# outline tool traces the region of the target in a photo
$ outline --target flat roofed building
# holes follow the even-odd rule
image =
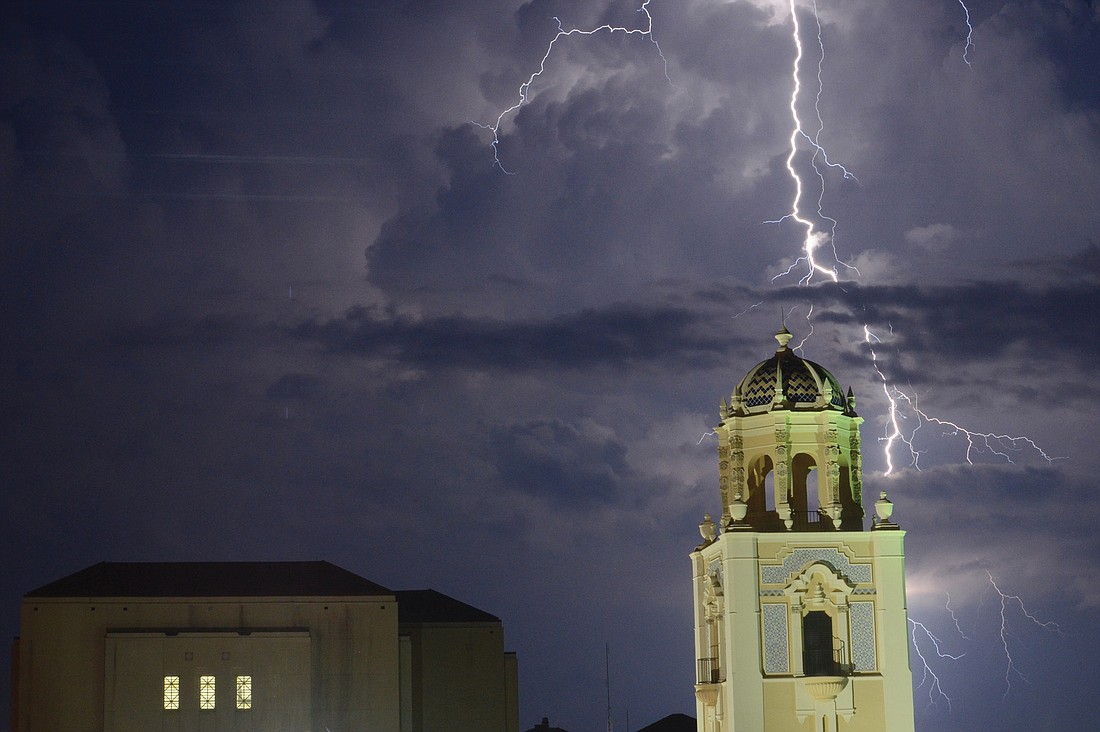
[[[445,680],[448,673],[431,665],[461,660],[465,674],[453,674],[440,690],[459,703],[451,707],[447,730],[516,732],[517,726],[508,726],[508,710],[516,707],[515,656],[504,653],[501,620],[436,592],[434,605],[453,603],[478,614],[477,634],[484,638],[475,655],[461,656],[448,648],[469,646],[472,628],[463,623],[430,637],[428,647],[419,647],[423,632],[415,619],[399,624],[399,595],[415,606],[421,595],[393,591],[327,562],[221,562],[213,563],[101,563],[30,592],[23,600],[20,637],[14,651],[13,727],[18,732],[45,730],[126,732],[142,730],[389,730],[393,732],[424,732],[422,702],[411,698],[414,674]],[[416,657],[429,664],[415,671]],[[499,709],[496,721],[486,710]]]

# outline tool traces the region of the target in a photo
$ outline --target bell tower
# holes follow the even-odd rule
[[[699,528],[704,540],[692,553],[697,671],[696,695],[699,732],[913,732],[914,726],[904,575],[903,531],[889,520],[893,506],[882,492],[870,532],[864,530],[859,424],[852,389],[844,393],[833,375],[817,363],[798,357],[788,345],[792,336],[784,326],[775,336],[779,345],[773,357],[756,365],[736,386],[728,403],[723,399],[717,428],[721,514],[717,524],[708,514]]]

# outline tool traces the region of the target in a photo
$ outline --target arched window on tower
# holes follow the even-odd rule
[[[758,530],[762,529],[768,511],[774,511],[774,498],[772,494],[772,488],[774,484],[773,469],[773,463],[770,455],[760,455],[750,463],[747,473],[747,484],[748,496],[744,499],[748,505],[748,521]]]

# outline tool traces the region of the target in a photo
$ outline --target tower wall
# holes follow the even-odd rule
[[[710,629],[716,624],[724,630],[716,662],[718,675],[696,680],[699,732],[911,732],[914,726],[904,582],[903,531],[768,533],[732,530],[692,554],[696,603],[696,648],[698,659],[711,659]],[[806,616],[812,612],[826,613],[830,620],[836,670],[825,675],[808,668],[803,631]]]
[[[728,405],[723,401],[717,428],[721,517],[717,526],[707,517],[700,526],[704,541],[692,554],[698,671],[696,689],[699,732],[913,732],[914,726],[904,574],[904,532],[889,521],[888,500],[873,530],[864,531],[860,423],[851,389],[844,398],[835,377],[819,365],[796,356],[787,346],[791,336],[784,327],[776,336],[779,346],[774,357],[755,366],[737,386]]]

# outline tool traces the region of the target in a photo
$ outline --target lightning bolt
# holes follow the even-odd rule
[[[1018,604],[1023,615],[1035,624],[1044,629],[1065,636],[1058,623],[1051,621],[1045,622],[1041,621],[1028,610],[1019,596],[1007,594],[999,588],[992,574],[987,571],[989,582],[1000,599],[1000,618],[999,637],[1007,662],[1005,674],[1006,690],[1001,700],[1006,700],[1011,690],[1011,682],[1013,675],[1024,681],[1030,683],[1029,679],[1017,668],[1012,656],[1008,641],[1007,605],[1009,600],[1013,600]]]
[[[588,29],[575,28],[566,30],[557,16],[553,18],[558,28],[556,35],[551,39],[537,69],[520,85],[516,102],[501,112],[493,123],[489,124],[470,122],[475,126],[492,132],[491,147],[493,151],[494,165],[507,175],[515,174],[505,168],[501,161],[499,152],[500,132],[506,118],[515,113],[528,102],[531,87],[543,74],[556,45],[562,39],[573,35],[590,36],[602,33],[614,34],[635,35],[648,39],[656,49],[664,65],[664,74],[670,85],[672,84],[668,71],[668,62],[659,44],[653,34],[653,19],[648,7],[651,0],[644,0],[636,12],[644,14],[646,21],[645,28],[629,28],[607,24]]]
[[[905,437],[900,429],[897,405],[897,401],[892,394],[893,389],[879,365],[877,354],[873,344],[882,342],[865,323],[863,327],[864,333],[864,339],[871,355],[872,366],[880,380],[882,389],[888,405],[886,435],[879,440],[884,443],[884,452],[887,468],[884,474],[888,476],[894,472],[893,455],[893,446],[900,441],[907,445],[913,455],[913,464],[916,465],[918,456],[911,443]]]
[[[954,611],[951,607],[950,593],[946,593],[946,598],[945,608],[949,614],[957,630],[961,637],[967,640],[971,640],[962,629],[958,619]]]
[[[836,220],[824,213],[825,168],[835,168],[847,179],[858,180],[846,167],[830,160],[820,141],[824,128],[821,106],[825,52],[820,19],[816,0],[811,3],[816,29],[818,56],[816,75],[816,91],[813,101],[816,129],[808,133],[799,114],[800,102],[803,90],[802,67],[805,52],[797,9],[796,0],[789,0],[792,28],[792,41],[795,51],[792,69],[792,90],[789,103],[792,125],[785,165],[795,189],[790,211],[780,218],[764,222],[776,224],[791,219],[805,230],[801,255],[783,272],[772,278],[772,282],[791,273],[804,262],[807,267],[798,284],[808,285],[817,274],[839,282],[838,267],[845,267],[859,275],[858,270],[841,259],[835,249]],[[914,446],[914,437],[924,424],[935,424],[941,427],[945,436],[963,436],[966,440],[965,462],[973,465],[973,455],[978,452],[988,452],[1013,463],[1012,454],[1029,448],[1049,462],[1057,460],[1028,437],[974,430],[952,421],[932,416],[920,409],[916,399],[892,384],[883,370],[873,345],[882,341],[864,324],[864,339],[870,351],[873,369],[878,377],[888,406],[887,423],[883,443],[888,476],[895,472],[894,447],[901,443],[908,448],[912,467],[919,469],[919,452]],[[811,152],[809,164],[817,178],[818,190],[815,213],[824,226],[814,224],[814,219],[803,213],[803,200],[807,186],[796,165],[801,146],[808,145]],[[968,52],[972,45],[973,29],[965,2],[959,0],[965,12],[968,31],[964,60],[969,64]],[[916,426],[907,434],[902,431],[902,406],[916,418]],[[826,243],[830,246],[834,264],[824,265],[816,255]],[[812,307],[807,316],[813,334]],[[805,344],[808,335],[794,348],[799,349]]]
[[[922,623],[909,616],[908,621],[911,627],[911,637],[912,645],[922,663],[923,669],[923,676],[921,682],[916,686],[918,690],[928,684],[929,701],[933,706],[937,705],[937,695],[945,700],[949,708],[951,707],[951,699],[943,690],[940,679],[923,653],[917,639],[917,633],[918,627],[925,637],[930,640],[938,658],[943,659],[960,660],[966,653],[956,655],[945,653],[941,647],[942,641]]]
[[[805,262],[808,268],[798,284],[808,284],[815,274],[821,274],[836,282],[838,278],[837,267],[827,267],[817,261],[815,254],[826,242],[831,247],[835,263],[850,269],[855,269],[841,260],[837,254],[834,243],[837,221],[823,213],[825,179],[819,160],[827,167],[838,169],[845,179],[859,180],[841,164],[830,160],[826,150],[819,142],[825,124],[819,107],[823,88],[822,74],[825,52],[816,0],[812,4],[817,31],[816,35],[819,51],[817,70],[817,89],[814,101],[817,129],[812,136],[804,128],[798,110],[802,90],[801,67],[804,51],[795,0],[789,0],[792,23],[792,39],[795,50],[792,73],[792,91],[789,104],[793,123],[789,141],[790,149],[784,164],[794,184],[795,192],[789,212],[778,219],[764,221],[769,224],[778,224],[789,219],[794,221],[805,230],[801,256],[785,271],[773,277],[772,281],[791,274],[799,264]],[[812,220],[803,215],[801,208],[805,184],[794,164],[799,152],[799,140],[808,143],[813,152],[809,161],[819,182],[819,194],[817,200],[817,215],[829,224],[823,229],[819,229]]]
[[[763,300],[752,305],[738,313],[732,316],[731,319],[736,319],[744,315],[758,307],[763,304]]]
[[[801,351],[806,343],[812,336],[814,332],[814,326],[812,318],[814,306],[811,302],[809,305],[808,311],[805,317],[810,330],[804,338],[796,345],[792,349],[796,351]],[[793,313],[797,308],[795,305],[787,314],[785,320],[790,318]]]
[[[963,436],[967,443],[965,459],[968,464],[973,464],[972,456],[974,452],[988,452],[1003,458],[1010,463],[1014,463],[1010,453],[1028,449],[1032,450],[1049,463],[1064,459],[1064,456],[1051,456],[1029,437],[976,431],[964,427],[954,422],[931,416],[920,409],[915,398],[895,387],[893,391],[895,398],[906,402],[919,419],[943,427],[945,436]],[[912,437],[906,442],[912,447]]]
[[[963,59],[967,66],[972,69],[968,56],[969,51],[974,45],[972,40],[973,32],[969,10],[964,1],[959,0],[960,5],[964,11],[965,17],[965,22],[968,29],[966,41],[963,52]]]
[[[1033,440],[1027,436],[976,431],[949,420],[932,416],[920,408],[916,398],[890,383],[880,366],[874,344],[882,341],[864,324],[864,339],[868,346],[871,357],[872,366],[879,379],[888,407],[888,413],[885,434],[879,441],[883,444],[887,468],[884,475],[891,475],[895,469],[893,450],[897,444],[904,444],[909,450],[911,466],[920,471],[919,459],[920,453],[913,444],[916,434],[926,422],[943,428],[943,436],[962,436],[966,441],[965,461],[972,466],[974,453],[988,452],[1004,459],[1009,463],[1014,463],[1012,454],[1025,450],[1030,450],[1049,463],[1066,458],[1049,454]],[[903,403],[916,419],[916,426],[907,435],[902,432],[900,407]]]

